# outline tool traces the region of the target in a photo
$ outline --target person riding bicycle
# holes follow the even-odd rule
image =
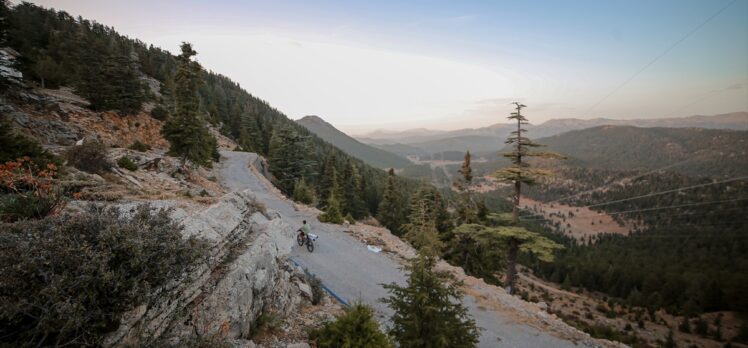
[[[299,229],[298,231],[302,234],[303,238],[308,238],[311,231],[311,229],[309,223],[308,225],[306,220],[303,220],[303,224],[302,225]]]

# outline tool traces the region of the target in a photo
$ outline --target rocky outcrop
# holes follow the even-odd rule
[[[119,328],[106,339],[106,346],[121,346],[134,345],[166,339],[173,343],[199,336],[211,336],[229,339],[247,339],[254,324],[261,314],[270,312],[282,315],[296,308],[304,300],[297,284],[305,282],[303,272],[289,265],[285,257],[290,252],[293,241],[293,230],[273,213],[261,211],[250,193],[245,191],[224,196],[220,202],[194,215],[175,214],[183,223],[185,237],[195,235],[205,240],[210,246],[210,254],[202,263],[179,279],[156,291],[148,303],[134,309],[123,317]]]

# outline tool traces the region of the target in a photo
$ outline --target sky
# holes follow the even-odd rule
[[[191,42],[198,52],[198,61],[207,69],[229,76],[252,94],[265,100],[293,119],[316,114],[347,133],[360,134],[377,129],[427,128],[444,130],[483,126],[504,122],[514,100],[527,104],[526,115],[533,124],[556,118],[650,118],[716,114],[748,110],[748,0],[605,0],[419,1],[407,0],[349,1],[129,0],[39,0],[31,2],[101,22],[130,37],[177,53],[181,41]]]

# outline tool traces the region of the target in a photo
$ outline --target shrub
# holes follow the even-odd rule
[[[381,332],[377,323],[373,316],[373,311],[369,306],[358,303],[349,308],[333,322],[325,322],[321,328],[310,332],[310,338],[316,341],[316,346],[320,348],[345,347],[376,348],[393,347],[386,335]]]
[[[57,209],[62,204],[62,199],[57,195],[41,196],[37,196],[32,193],[24,193],[20,194],[9,194],[0,196],[0,221],[10,222],[29,219],[39,219],[49,215]]]
[[[177,279],[207,251],[205,244],[194,238],[182,238],[180,225],[171,220],[166,210],[152,212],[148,205],[139,206],[133,213],[121,214],[116,208],[102,208],[91,205],[78,215],[64,215],[0,225],[0,243],[3,249],[0,255],[0,274],[4,275],[0,287],[0,346],[34,345],[41,346],[55,345],[94,346],[100,345],[104,334],[118,328],[120,315],[140,304],[150,302],[153,289],[157,289],[173,279]]]
[[[138,165],[134,162],[128,157],[126,156],[121,156],[117,161],[117,165],[122,168],[132,171],[136,171],[138,169]]]
[[[10,125],[7,121],[0,121],[0,163],[4,163],[25,157],[43,167],[50,163],[59,166],[61,163],[60,159],[48,152],[34,139],[19,133],[13,131]]]
[[[55,211],[63,202],[61,195],[52,187],[52,181],[57,173],[57,167],[49,162],[43,170],[35,163],[26,157],[17,160],[0,164],[0,194],[6,193],[0,196],[0,220],[8,222],[45,217]]]
[[[263,332],[270,332],[274,331],[278,329],[282,323],[282,318],[278,315],[272,312],[264,312],[259,315],[255,321],[251,323],[250,330],[250,336],[254,338]]]
[[[317,277],[313,275],[308,275],[307,279],[312,291],[312,297],[311,301],[314,306],[320,304],[324,296],[324,289],[321,282]]]
[[[102,174],[110,170],[112,165],[106,158],[106,150],[102,143],[97,141],[92,141],[90,142],[84,142],[84,145],[70,147],[65,151],[64,156],[68,160],[68,164],[78,169],[89,173]]]
[[[142,142],[138,140],[137,139],[134,143],[129,146],[129,149],[136,151],[143,152],[147,151],[151,149],[151,146]]]
[[[156,105],[151,111],[151,117],[158,120],[163,121],[167,119],[169,115],[169,114],[168,110],[161,105]]]

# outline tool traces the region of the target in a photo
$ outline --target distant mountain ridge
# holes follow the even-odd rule
[[[501,144],[515,126],[508,124],[497,123],[486,127],[462,129],[451,131],[429,131],[421,128],[416,132],[407,131],[395,132],[378,131],[374,133],[365,134],[358,138],[363,142],[382,148],[401,150],[397,152],[400,156],[415,155],[419,152],[424,153],[434,153],[451,150],[458,151],[469,150],[476,153],[497,150],[496,144]],[[539,138],[551,136],[571,131],[607,125],[644,127],[693,128],[741,130],[748,130],[748,112],[735,112],[725,114],[706,116],[701,115],[675,118],[621,120],[602,118],[586,120],[570,118],[550,120],[538,125],[529,124],[525,126],[531,138]]]
[[[296,122],[329,143],[349,154],[373,166],[380,168],[402,168],[412,163],[408,159],[387,151],[362,143],[335,128],[335,127],[317,116],[306,116],[296,121]]]

